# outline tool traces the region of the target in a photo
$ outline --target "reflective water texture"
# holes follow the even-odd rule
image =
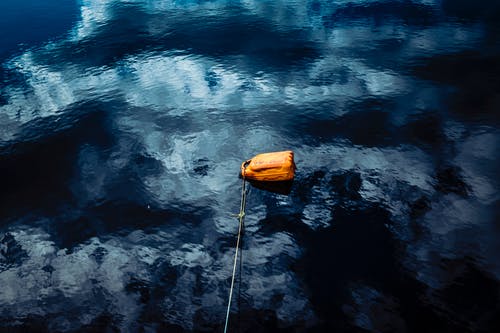
[[[222,330],[238,223],[230,214],[238,212],[241,184],[238,175],[240,162],[260,152],[294,149],[298,171],[289,196],[252,189],[249,195],[242,256],[230,321],[230,331],[253,332],[303,331],[320,332],[477,332],[500,331],[499,129],[500,91],[500,5],[495,1],[416,0],[412,1],[193,1],[101,0],[22,2],[1,0],[0,175],[0,330],[69,332],[74,331],[170,332]]]

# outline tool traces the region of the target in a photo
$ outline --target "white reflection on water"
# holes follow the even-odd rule
[[[242,55],[240,61],[230,62],[223,58],[219,60],[201,55],[175,55],[176,52],[147,52],[131,56],[121,60],[111,67],[87,67],[76,64],[58,64],[54,66],[38,63],[34,56],[38,50],[31,50],[9,62],[8,68],[23,75],[27,79],[19,86],[14,84],[4,87],[8,103],[0,108],[1,112],[13,121],[23,123],[62,112],[72,104],[94,99],[111,100],[123,98],[132,106],[144,106],[175,110],[174,112],[213,109],[247,108],[252,109],[271,104],[284,103],[299,106],[318,102],[362,99],[369,95],[386,96],[404,95],[417,83],[389,68],[375,67],[362,59],[344,52],[351,47],[355,49],[375,42],[394,39],[401,40],[400,52],[384,54],[396,65],[421,54],[430,55],[444,50],[448,52],[476,47],[483,33],[480,25],[459,26],[448,23],[418,29],[403,26],[393,29],[397,22],[388,21],[374,32],[370,26],[341,26],[331,30],[322,49],[324,53],[309,65],[305,77],[303,68],[291,69],[284,81],[282,73],[271,72],[254,75],[247,72],[245,64],[252,58]],[[82,7],[82,19],[77,28],[86,32],[77,32],[75,43],[84,38],[98,38],[99,28],[106,22],[113,22],[116,6],[121,2],[111,1],[84,1]],[[312,83],[326,73],[337,74],[347,69],[346,78],[339,82],[318,85]],[[165,9],[166,4],[161,5],[140,1],[132,1],[156,13]],[[50,42],[42,49],[55,51],[67,41]],[[7,140],[16,134],[8,130],[2,131],[3,140]],[[180,11],[184,6],[196,6],[187,1],[186,4],[170,3]],[[246,3],[247,7],[259,13],[258,6]],[[212,74],[216,79],[215,86],[206,78]],[[335,7],[324,5],[321,9],[333,11]],[[219,6],[222,4],[208,3],[203,6]],[[274,18],[278,25],[282,21],[279,16]],[[286,11],[288,15],[296,17],[297,13]],[[289,7],[296,10],[299,6],[293,4]],[[176,21],[183,17],[176,15]],[[304,12],[303,17],[311,16]]]
[[[134,323],[140,310],[136,301],[135,295],[125,293],[124,287],[129,275],[133,274],[139,278],[148,279],[147,267],[152,258],[158,257],[158,251],[152,248],[147,251],[140,245],[128,245],[124,248],[112,241],[103,244],[97,239],[93,239],[87,244],[83,244],[70,253],[65,249],[58,249],[44,231],[33,229],[21,229],[11,233],[27,255],[21,264],[0,272],[0,281],[4,287],[0,290],[0,301],[3,315],[12,318],[21,318],[31,315],[43,316],[61,313],[71,310],[77,310],[75,318],[68,317],[60,321],[55,320],[50,323],[51,330],[73,330],[89,323],[102,313],[106,308],[111,307],[113,312],[118,313],[124,318],[122,329],[126,331],[128,326]],[[68,308],[70,304],[66,302],[51,302],[45,306],[40,306],[39,302],[49,300],[55,297],[78,300]],[[96,250],[103,253],[102,260],[96,261],[94,254]]]
[[[50,236],[41,230],[22,228],[10,233],[27,255],[19,266],[15,265],[0,272],[0,281],[4,287],[0,291],[3,316],[14,317],[23,317],[31,315],[56,315],[70,311],[77,311],[74,320],[51,321],[51,330],[73,330],[89,323],[105,311],[121,318],[120,330],[133,331],[143,306],[138,304],[138,294],[127,289],[131,277],[146,284],[155,283],[155,274],[164,274],[157,268],[166,263],[178,268],[178,275],[162,282],[168,284],[170,292],[161,299],[158,314],[172,323],[177,323],[187,329],[193,329],[194,315],[201,308],[206,315],[213,316],[214,309],[218,315],[216,320],[221,321],[226,299],[227,286],[223,283],[231,273],[228,264],[232,255],[231,250],[216,258],[211,257],[201,244],[183,244],[176,232],[160,232],[153,234],[145,234],[140,231],[135,231],[126,237],[114,237],[106,241],[93,238],[70,251],[60,249],[50,240]],[[278,257],[298,258],[299,252],[297,246],[289,235],[277,232],[268,239],[252,238],[245,249],[245,294],[251,298],[255,309],[267,309],[276,293],[288,295],[277,307],[279,318],[290,325],[297,318],[313,320],[314,316],[309,304],[293,273],[283,273],[277,265],[271,272],[262,265]],[[49,302],[45,307],[38,307],[38,300],[47,301],[62,294],[65,298],[79,300],[72,303]],[[201,293],[193,294],[192,289],[198,279],[202,280]]]

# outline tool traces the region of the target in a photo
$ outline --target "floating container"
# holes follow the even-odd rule
[[[252,181],[265,182],[280,182],[293,181],[295,172],[294,153],[291,151],[282,151],[278,152],[275,152],[259,154],[241,164],[241,176],[245,179]]]

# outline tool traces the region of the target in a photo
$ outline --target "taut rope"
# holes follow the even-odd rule
[[[246,197],[246,189],[245,187],[246,183],[244,175],[243,176],[242,193],[241,198],[240,211],[237,216],[239,220],[239,225],[238,234],[235,252],[231,284],[227,309],[226,318],[225,322],[224,333],[227,333],[228,323],[233,291],[235,277],[237,262],[238,251],[240,242],[242,228],[245,215]]]

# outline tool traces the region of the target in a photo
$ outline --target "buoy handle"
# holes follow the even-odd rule
[[[252,160],[250,159],[245,161],[241,164],[241,177],[242,175],[243,179],[245,179],[245,175],[247,166],[251,163]]]

